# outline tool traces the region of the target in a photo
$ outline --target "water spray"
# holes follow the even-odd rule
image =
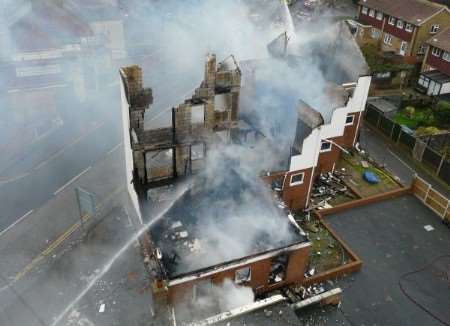
[[[53,321],[50,326],[56,326],[64,317],[81,299],[94,285],[97,281],[107,273],[115,262],[132,244],[150,228],[153,224],[161,219],[173,206],[182,195],[189,189],[189,185],[184,185],[170,204],[159,212],[152,220],[142,226],[101,269],[100,272],[95,275],[92,280],[88,282],[87,286],[80,292]]]

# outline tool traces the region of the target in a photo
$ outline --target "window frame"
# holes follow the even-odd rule
[[[418,49],[417,53],[418,55],[422,55],[425,54],[426,50],[426,46],[425,44],[421,44]]]
[[[433,47],[431,52],[433,56],[438,57],[440,57],[442,53],[442,50],[436,47]]]
[[[376,13],[376,19],[380,21],[382,21],[384,17],[383,13],[379,11]]]
[[[438,33],[440,29],[440,25],[438,24],[433,24],[430,29],[430,34],[434,34]]]
[[[376,13],[375,9],[369,9],[369,16],[373,18],[375,17]]]
[[[444,51],[442,55],[442,59],[445,61],[450,62],[450,52]]]
[[[332,150],[332,143],[326,140],[322,140],[321,142],[320,149],[320,153],[329,152]],[[325,144],[328,144],[329,146],[329,148],[323,149],[323,145]]]
[[[364,6],[362,6],[361,13],[365,15],[368,15],[369,8]]]
[[[305,173],[303,172],[298,172],[300,173],[295,173],[290,176],[290,180],[288,181],[290,181],[289,185],[292,186],[300,185],[304,183],[304,177]],[[302,176],[300,181],[297,181],[293,182],[293,178],[296,176],[298,176],[300,175]]]
[[[234,283],[239,285],[242,284],[249,284],[247,283],[251,282],[252,274],[251,266],[244,266],[246,267],[239,268],[235,270],[235,272]],[[244,270],[248,270],[248,276],[244,279],[245,278],[239,279],[237,278],[239,272],[243,271]]]
[[[391,35],[387,33],[386,32],[383,39],[383,43],[390,46],[392,45],[392,35]]]
[[[354,124],[355,116],[354,114],[349,114],[346,116],[345,125],[346,126],[350,126]],[[346,121],[348,120],[346,119],[351,118],[351,122]]]
[[[396,18],[392,16],[390,16],[388,20],[388,24],[394,26],[395,26],[396,22]]]
[[[409,32],[413,32],[414,30],[414,25],[410,23],[406,23],[405,27],[405,31]]]
[[[403,20],[399,19],[398,19],[396,23],[396,27],[399,29],[403,29],[404,28],[404,24]]]

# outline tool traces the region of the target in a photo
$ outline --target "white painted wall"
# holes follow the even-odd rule
[[[345,107],[334,109],[330,123],[321,126],[313,130],[309,136],[304,139],[302,149],[302,153],[291,157],[290,167],[290,171],[309,169],[316,166],[319,158],[321,142],[326,139],[342,136],[344,134],[345,126],[345,121],[348,114],[360,112],[364,111],[371,81],[371,76],[363,76],[358,79],[357,84],[352,96]],[[358,124],[358,121],[353,122]]]
[[[130,141],[129,124],[129,105],[128,101],[126,97],[125,88],[122,78],[120,78],[121,92],[121,102],[123,138],[123,146],[125,154],[125,161],[126,177],[127,191],[132,204],[138,217],[140,222],[143,224],[142,216],[138,200],[138,197],[133,185],[133,169],[134,167],[133,154]]]
[[[450,82],[443,84],[441,90],[440,94],[446,94],[450,93]]]

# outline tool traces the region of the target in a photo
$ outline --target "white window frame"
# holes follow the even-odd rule
[[[438,48],[434,47],[432,49],[432,55],[436,57],[440,57],[442,52],[442,50]]]
[[[376,19],[380,21],[384,20],[383,19],[383,13],[381,12],[377,12],[376,15]]]
[[[353,114],[348,114],[346,117],[346,121],[345,126],[349,126],[354,124],[355,115]],[[351,122],[347,122],[348,117],[349,118],[351,118]]]
[[[327,152],[328,152],[332,150],[332,143],[328,141],[324,140],[321,143],[320,149],[320,153]],[[329,146],[329,148],[323,149],[322,148],[322,147],[324,144],[328,144]]]
[[[440,25],[438,24],[434,24],[431,26],[430,33],[431,34],[435,34],[439,31],[440,27]]]
[[[390,16],[388,20],[388,24],[394,26],[395,26],[396,18],[392,16]]]
[[[387,33],[385,33],[384,38],[383,40],[384,44],[388,45],[392,45],[392,35],[391,35]]]
[[[361,13],[365,15],[368,15],[368,7],[362,6]]]
[[[369,16],[373,18],[374,16],[375,18],[375,12],[377,12],[373,9],[370,9],[369,12]]]
[[[421,44],[419,47],[418,52],[417,50],[417,54],[421,54],[420,55],[425,53],[426,49],[426,45],[425,44]]]
[[[235,271],[235,280],[234,280],[236,284],[245,284],[250,282],[251,280],[252,273],[251,268],[251,266],[245,266],[247,267],[240,268]],[[238,278],[239,271],[240,272],[245,271],[243,270],[247,271],[248,269],[248,274],[247,278]]]
[[[402,20],[398,19],[396,25],[397,28],[402,29],[403,29],[404,25],[404,22]]]
[[[290,186],[294,186],[298,185],[303,184],[304,180],[304,172],[299,172],[301,173],[296,173],[291,175],[290,178]],[[296,176],[298,176],[301,175],[301,181],[299,181],[293,182],[293,178]]]
[[[442,54],[442,59],[448,62],[450,62],[450,52],[444,51],[443,56]]]
[[[405,28],[406,31],[409,32],[413,32],[414,28],[412,24],[408,23],[406,23]]]

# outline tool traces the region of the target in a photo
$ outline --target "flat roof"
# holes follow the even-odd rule
[[[409,195],[344,211],[327,217],[326,221],[363,261],[362,270],[339,281],[337,285],[343,289],[343,295],[341,309],[353,325],[403,325],[407,320],[409,325],[442,325],[405,296],[399,286],[400,282],[408,295],[439,318],[446,321],[450,320],[450,293],[447,275],[450,262],[449,250],[450,246],[450,229],[443,224],[440,218],[415,197]],[[430,226],[434,229],[428,232],[424,226]]]
[[[440,83],[445,83],[450,82],[450,76],[437,70],[432,70],[434,71],[428,71],[421,74],[431,79]]]
[[[369,98],[367,102],[367,104],[371,105],[377,109],[378,110],[384,113],[389,113],[398,111],[399,108],[397,107],[391,102],[383,98]]]
[[[190,190],[184,194],[159,222],[151,228],[150,235],[156,246],[161,250],[163,263],[170,279],[186,275],[254,255],[286,247],[298,243],[307,242],[307,239],[288,217],[289,212],[282,204],[275,199],[269,187],[260,180],[261,184],[254,181],[243,180],[242,176],[230,170],[223,173],[226,177],[218,176],[216,184],[204,184],[210,182],[211,177],[205,178],[199,175],[195,177]]]

